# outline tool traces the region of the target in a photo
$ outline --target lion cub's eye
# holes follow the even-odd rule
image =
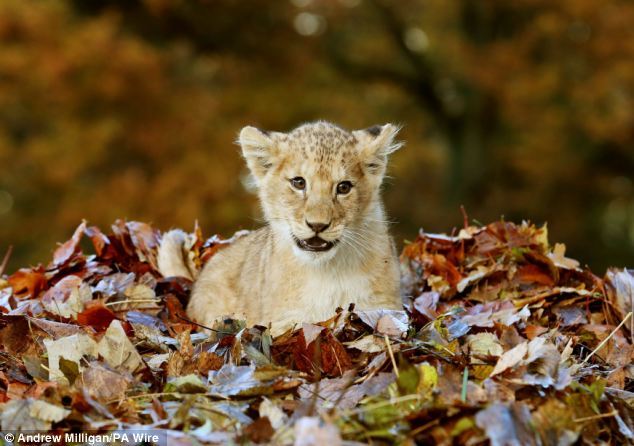
[[[290,180],[291,185],[296,189],[299,190],[304,190],[306,186],[306,182],[304,178],[300,177],[295,177]]]
[[[337,186],[337,194],[344,195],[348,194],[351,190],[353,186],[351,182],[349,181],[341,181]]]

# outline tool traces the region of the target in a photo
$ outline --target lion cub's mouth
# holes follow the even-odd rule
[[[327,251],[331,249],[336,243],[336,241],[327,241],[319,237],[315,236],[308,239],[296,239],[296,242],[299,248],[308,251],[316,252]]]

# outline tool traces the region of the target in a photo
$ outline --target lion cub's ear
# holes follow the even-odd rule
[[[387,157],[401,147],[404,143],[394,140],[400,129],[401,128],[389,123],[381,126],[375,126],[362,130],[353,131],[353,134],[357,140],[358,151],[369,172],[378,175],[384,175],[387,162]]]
[[[258,184],[261,179],[272,166],[276,151],[274,142],[267,133],[251,126],[247,126],[242,129],[239,135],[238,142],[242,149],[242,153],[253,176]]]

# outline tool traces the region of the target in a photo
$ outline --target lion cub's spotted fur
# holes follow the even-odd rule
[[[243,237],[211,258],[196,280],[187,310],[189,317],[206,326],[212,326],[216,319],[226,316],[246,319],[248,324],[272,324],[273,332],[278,333],[298,323],[322,321],[332,316],[337,307],[347,308],[351,302],[361,309],[382,308],[400,308],[399,273],[394,247],[388,233],[385,215],[379,193],[389,154],[400,146],[393,141],[398,129],[389,124],[364,130],[348,132],[330,123],[319,122],[302,125],[289,133],[265,132],[246,126],[240,133],[239,140],[243,154],[255,180],[267,225]],[[181,254],[182,233],[172,231],[165,235],[159,254],[159,268],[164,275],[189,275]],[[331,249],[321,252],[306,251],[298,246],[297,240],[308,239],[316,235],[306,222],[322,222],[330,225],[318,235],[322,240],[335,243]],[[348,194],[337,194],[337,184],[349,180],[353,185]],[[303,191],[294,187],[289,180],[300,176],[306,181]]]

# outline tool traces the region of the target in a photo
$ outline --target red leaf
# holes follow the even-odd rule
[[[83,326],[90,326],[94,328],[98,331],[105,331],[113,320],[116,319],[116,315],[100,301],[91,301],[86,304],[83,311],[77,315],[77,322]]]
[[[325,373],[330,376],[341,376],[347,370],[351,368],[352,362],[343,345],[328,331],[327,335],[322,335],[324,339],[321,345],[322,367]],[[315,343],[313,342],[311,346]]]
[[[298,333],[293,351],[293,357],[297,369],[310,374],[314,377],[319,377],[322,373],[332,377],[340,376],[347,370],[351,368],[352,362],[344,347],[332,334],[329,329],[325,329],[316,339],[307,346],[302,329]]]
[[[24,268],[19,270],[9,277],[8,281],[12,288],[14,296],[21,298],[33,298],[37,297],[41,290],[45,289],[47,285],[47,280],[42,266],[37,266],[39,267],[28,269]]]

